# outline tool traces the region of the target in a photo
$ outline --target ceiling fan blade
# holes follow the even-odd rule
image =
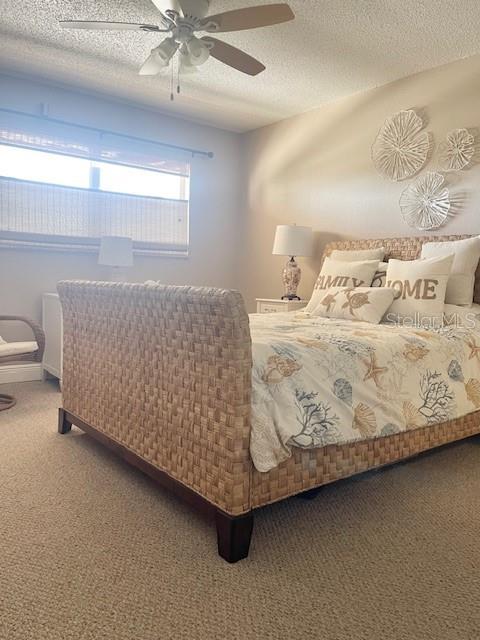
[[[284,3],[278,3],[276,4],[264,5],[225,12],[207,17],[205,23],[205,31],[212,32],[224,32],[244,30],[274,25],[293,20],[295,15],[289,5]]]
[[[59,22],[62,27],[76,29],[101,30],[137,30],[158,32],[161,31],[159,27],[154,25],[117,22],[95,21],[71,21],[61,20]]]
[[[266,67],[260,62],[245,52],[222,41],[212,37],[204,37],[200,40],[213,45],[210,51],[210,55],[220,61],[240,71],[249,75],[254,76],[264,71]]]
[[[185,16],[191,16],[203,19],[208,14],[210,1],[208,0],[177,0],[181,7]]]
[[[183,15],[182,7],[180,0],[151,0],[155,6],[162,14],[166,15],[166,11],[176,11],[179,15]]]
[[[166,68],[166,65],[162,64],[157,53],[152,53],[146,60],[142,66],[139,71],[139,75],[144,76],[152,76],[158,74]]]

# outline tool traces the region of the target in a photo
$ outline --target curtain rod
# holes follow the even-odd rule
[[[155,145],[189,153],[192,157],[199,156],[211,159],[214,158],[214,153],[209,151],[200,150],[192,148],[179,146],[134,136],[127,135],[113,131],[74,123],[59,119],[48,117],[50,116],[33,114],[6,108],[0,108],[0,112],[29,117],[34,119],[46,121],[50,123],[61,125],[72,126],[77,128],[96,132],[102,135],[104,134],[116,136],[133,141]]]

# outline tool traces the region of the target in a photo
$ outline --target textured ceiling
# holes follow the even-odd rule
[[[150,0],[0,0],[0,69],[37,76],[105,93],[161,110],[237,131],[249,130],[319,106],[344,96],[383,84],[410,74],[480,52],[480,0],[289,0],[296,15],[296,21],[274,27],[218,35],[224,40],[245,50],[266,64],[268,70],[253,79],[210,59],[196,75],[183,77],[183,93],[174,103],[170,102],[170,81],[168,75],[154,78],[139,77],[136,72],[152,48],[159,43],[160,35],[132,32],[92,32],[62,30],[57,23],[58,19],[90,19],[158,23],[158,15]],[[269,2],[260,0],[211,0],[211,13]]]

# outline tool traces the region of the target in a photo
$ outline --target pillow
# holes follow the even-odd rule
[[[421,259],[412,261],[390,260],[388,264],[386,286],[394,289],[396,296],[385,319],[390,322],[395,322],[401,320],[408,321],[409,326],[421,326],[433,328],[442,324],[446,289],[451,267],[455,256],[450,255],[442,258]]]
[[[330,255],[331,259],[347,262],[370,260],[374,260],[376,259],[380,261],[384,259],[385,254],[385,250],[382,246],[381,248],[357,250],[333,250]]]
[[[379,324],[384,315],[394,300],[395,292],[392,288],[383,288],[361,287],[354,288],[342,287],[332,287],[325,292],[320,298],[319,302],[315,309],[311,312],[311,316],[316,316],[354,320],[368,322],[374,324]]]
[[[471,305],[473,301],[473,294],[475,279],[475,274],[480,258],[480,236],[454,241],[425,243],[422,248],[421,258],[428,258],[444,256],[453,254],[454,258],[450,276],[448,281],[446,295],[445,299],[447,303],[457,305]]]
[[[371,284],[371,287],[386,287],[386,275],[388,266],[388,262],[380,262]]]
[[[452,326],[464,328],[472,330],[480,330],[480,304],[473,304],[469,307],[457,305],[445,304],[443,318],[445,326]]]
[[[321,270],[318,276],[312,296],[308,304],[305,309],[305,312],[310,312],[316,307],[323,292],[333,286],[344,287],[349,287],[370,286],[375,273],[378,267],[379,260],[361,261],[345,262],[326,257]]]

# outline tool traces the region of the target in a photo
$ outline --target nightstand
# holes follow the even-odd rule
[[[296,300],[268,299],[261,299],[256,299],[257,305],[257,313],[272,313],[279,312],[296,311],[300,310],[307,305],[307,301],[301,300],[300,301]]]

